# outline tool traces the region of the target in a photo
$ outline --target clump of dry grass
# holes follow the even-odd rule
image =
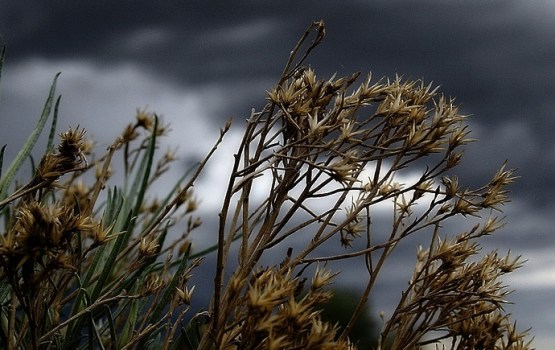
[[[99,346],[122,349],[135,347],[142,348],[148,344],[167,349],[181,332],[179,327],[188,309],[194,288],[187,285],[191,272],[201,261],[190,256],[188,235],[201,225],[200,219],[194,216],[195,198],[190,194],[192,183],[183,184],[185,177],[176,183],[176,190],[161,201],[146,201],[146,194],[153,183],[162,176],[174,159],[170,151],[155,161],[154,156],[158,138],[166,133],[155,115],[139,110],[135,124],[129,125],[102,156],[90,163],[85,159],[91,147],[83,129],[69,130],[61,134],[58,148],[49,147],[27,184],[19,187],[0,201],[5,222],[5,230],[0,237],[1,343],[8,349],[37,349],[92,348]],[[124,177],[129,183],[107,188],[111,174],[112,158],[117,153],[122,153],[125,160]],[[175,226],[184,227],[184,233],[179,239],[165,243],[168,230]],[[44,116],[50,113],[48,100]],[[5,175],[2,184],[10,180]]]
[[[6,189],[14,175],[12,170],[0,180],[0,205],[7,223],[0,244],[1,340],[10,348],[59,348],[104,346],[113,348],[266,349],[348,349],[357,347],[349,339],[349,332],[371,297],[388,257],[410,237],[419,237],[426,247],[418,250],[413,275],[396,308],[381,330],[379,349],[417,349],[430,344],[442,344],[453,349],[527,349],[531,347],[503,309],[508,291],[499,278],[519,267],[521,260],[493,252],[480,255],[479,239],[503,227],[497,214],[508,200],[506,187],[515,180],[514,172],[503,165],[488,183],[476,189],[463,188],[452,171],[462,159],[462,147],[470,141],[464,120],[453,101],[420,81],[359,79],[358,75],[320,80],[303,62],[325,35],[323,22],[314,22],[296,45],[276,86],[268,92],[268,103],[260,112],[252,111],[237,151],[219,216],[213,295],[208,311],[194,315],[185,326],[184,321],[195,288],[188,283],[199,258],[211,250],[191,254],[189,237],[202,223],[193,213],[198,204],[191,188],[231,124],[227,123],[215,145],[204,160],[177,182],[174,190],[163,200],[146,201],[149,188],[163,175],[175,157],[170,151],[155,161],[158,140],[167,130],[155,116],[142,110],[105,154],[88,163],[89,144],[80,129],[63,132],[57,152],[47,151],[31,180],[8,195]],[[318,307],[331,296],[327,287],[335,275],[334,264],[349,259],[367,270],[366,286],[348,325],[342,330],[321,320]],[[123,154],[124,185],[109,186],[112,160],[115,153]],[[379,206],[390,208],[389,232],[375,232],[375,221],[384,218],[374,209]],[[470,227],[461,233],[450,232],[449,219],[466,218]],[[184,233],[176,241],[166,241],[168,229],[183,228]],[[43,114],[49,115],[53,96],[52,91]],[[95,172],[91,186],[84,181],[88,172]],[[278,261],[266,257],[282,254]]]

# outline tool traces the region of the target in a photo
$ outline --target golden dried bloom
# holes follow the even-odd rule
[[[315,290],[321,289],[323,287],[330,284],[332,279],[337,275],[328,270],[320,269],[320,267],[317,267],[314,276],[312,280],[312,289]]]
[[[136,122],[135,127],[139,127],[144,129],[147,130],[151,130],[154,125],[154,116],[152,113],[148,113],[146,109],[137,109],[136,116]]]
[[[16,252],[15,251],[17,247],[17,243],[15,233],[15,231],[11,230],[1,235],[0,236],[0,256],[3,255],[11,255]]]
[[[341,230],[341,245],[344,247],[351,247],[354,239],[358,238],[363,230],[364,230],[361,224],[361,218],[357,217],[346,224]]]
[[[247,294],[249,306],[256,310],[259,310],[263,312],[269,312],[287,299],[295,290],[295,281],[290,278],[290,274],[283,276],[279,275],[276,271],[270,270],[266,270],[259,275],[256,279],[254,285],[249,286]]]
[[[268,99],[269,100],[273,103],[277,103],[276,104],[280,102],[279,89],[280,88],[275,87],[267,91]]]
[[[181,302],[187,305],[190,305],[191,303],[192,295],[195,288],[195,286],[194,286],[189,290],[186,286],[184,290],[177,287],[176,286],[176,291],[179,298]]]
[[[450,134],[448,144],[449,142],[449,149],[452,150],[460,146],[468,143],[474,141],[471,139],[467,139],[466,137],[470,132],[467,126],[462,126],[456,129]]]
[[[491,188],[492,187],[504,187],[510,184],[514,183],[514,182],[518,177],[514,175],[514,169],[509,170],[505,170],[506,164],[505,162],[501,167],[496,173],[490,183]]]
[[[177,149],[169,149],[164,153],[163,158],[165,163],[173,162],[173,161],[177,160]]]
[[[437,259],[441,260],[443,268],[448,269],[453,269],[462,266],[468,257],[477,253],[477,244],[470,244],[468,240],[465,240],[461,242],[453,241],[442,241],[440,240],[435,252],[433,255],[433,260]]]
[[[186,204],[186,209],[185,211],[187,214],[197,210],[198,208],[198,204],[199,204],[198,200],[195,196],[189,195]]]
[[[425,181],[420,181],[417,185],[414,191],[413,198],[415,200],[419,199],[425,195],[426,193],[431,191],[433,184],[434,186],[434,181],[432,180],[429,180]]]
[[[504,226],[504,224],[500,218],[495,216],[491,216],[486,219],[486,220],[482,227],[482,233],[487,235],[495,231],[496,231]]]
[[[132,141],[139,137],[139,133],[136,131],[136,127],[131,124],[128,124],[121,135],[122,141],[125,143]]]
[[[94,243],[93,244],[95,247],[104,244],[118,236],[116,234],[108,235],[108,233],[111,229],[111,227],[106,229],[102,229],[102,224],[98,224],[95,229],[93,229],[90,233]]]
[[[87,155],[91,155],[93,151],[96,144],[94,140],[89,138],[87,138],[83,140],[81,148],[83,154]]]
[[[504,191],[501,190],[497,188],[493,189],[491,189],[482,195],[483,199],[484,198],[480,204],[482,207],[487,208],[498,208],[499,205],[503,205],[504,204],[508,201],[508,197],[504,195]]]
[[[192,246],[192,242],[189,240],[184,240],[180,245],[178,251],[179,256],[181,256],[190,251]]]
[[[336,181],[342,182],[359,181],[356,177],[360,169],[360,165],[357,158],[355,151],[350,151],[345,154],[338,160],[334,160],[328,167],[329,170],[331,170],[331,175]]]
[[[278,86],[268,91],[269,100],[273,103],[287,107],[295,102],[297,98],[302,92],[298,84],[295,84],[295,81],[289,81],[284,83],[284,86]]]
[[[55,206],[47,206],[33,201],[23,203],[17,210],[15,214],[16,220],[13,230],[16,232],[16,239],[20,247],[25,250],[40,250],[57,247],[61,245],[64,231],[64,228],[59,218],[63,213],[63,209]]]
[[[454,167],[458,165],[460,162],[462,158],[463,154],[462,152],[457,152],[451,151],[453,152],[449,152],[449,153],[446,160],[446,168],[449,169]]]
[[[83,158],[84,140],[85,130],[77,128],[74,130],[70,127],[67,132],[60,133],[61,141],[58,147],[58,151],[62,156],[70,158],[79,159]]]
[[[316,139],[321,139],[326,132],[329,127],[330,126],[326,125],[329,120],[329,117],[323,117],[319,119],[318,114],[316,113],[312,115],[309,112],[308,117],[308,135]]]
[[[143,285],[143,292],[142,290],[143,295],[147,295],[155,293],[159,290],[164,287],[165,282],[164,284],[163,278],[162,280],[159,275],[154,273],[151,273],[146,277],[145,282]]]
[[[395,203],[396,208],[401,215],[410,215],[412,212],[411,206],[413,205],[413,201],[407,201],[407,200],[404,194],[402,194],[396,198],[394,203]]]
[[[396,182],[388,182],[390,183],[385,183],[379,187],[379,194],[383,196],[387,196],[393,193],[400,191],[402,187],[400,183]]]
[[[111,167],[108,167],[107,172],[104,172],[104,167],[99,164],[95,167],[95,175],[96,179],[100,179],[103,178],[108,179],[112,176],[113,172]]]
[[[464,216],[469,215],[473,216],[477,216],[478,211],[479,213],[479,208],[467,199],[464,194],[456,200],[454,205],[452,209],[452,212],[457,214],[461,214]]]
[[[350,142],[355,141],[355,137],[359,134],[363,133],[363,131],[355,131],[355,121],[351,120],[343,120],[341,124],[340,130],[341,134],[340,133],[339,140],[341,141]]]
[[[313,317],[315,316],[311,310],[313,306],[305,300],[307,299],[296,300],[294,296],[290,295],[288,302],[284,305],[282,309],[282,313],[288,321],[287,323],[295,324],[297,327],[301,327]]]
[[[500,272],[504,274],[509,273],[523,266],[524,262],[522,260],[521,262],[521,257],[520,255],[513,259],[512,260],[510,256],[510,252],[502,259],[499,260],[498,265]]]
[[[148,257],[155,255],[157,253],[159,246],[156,239],[148,239],[144,236],[140,241],[139,247],[139,251],[140,255]]]
[[[64,174],[64,167],[67,167],[67,163],[63,163],[61,159],[54,154],[50,153],[46,153],[42,158],[40,163],[36,170],[35,177],[36,181],[43,181],[52,182],[56,180]]]
[[[267,339],[267,349],[270,350],[281,350],[286,348],[287,341],[287,337],[286,335],[276,336],[274,335],[270,332]]]
[[[83,215],[75,212],[72,206],[60,207],[61,213],[59,219],[61,222],[63,227],[66,232],[73,232],[77,231],[84,232],[91,232],[95,230],[99,225],[94,219],[89,216]]]
[[[156,213],[160,208],[160,203],[158,199],[159,198],[154,198],[151,202],[146,209],[147,212],[152,213]]]
[[[202,225],[202,221],[200,217],[195,217],[194,219],[191,215],[187,223],[187,230],[190,231],[191,231],[201,226]]]

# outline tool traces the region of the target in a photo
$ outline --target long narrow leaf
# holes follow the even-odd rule
[[[92,312],[90,313],[89,314],[89,328],[90,326],[89,333],[89,340],[90,338],[89,345],[89,349],[95,349],[94,344],[94,339],[95,337],[101,350],[105,350],[105,348],[103,344],[101,336],[98,330],[94,320],[94,316]]]
[[[140,300],[135,299],[131,301],[131,305],[129,309],[129,313],[127,316],[123,330],[120,334],[120,337],[118,343],[118,348],[121,348],[127,344],[135,329],[138,315]],[[133,287],[132,294],[137,294],[139,290],[139,286],[143,283],[142,277]]]
[[[47,152],[51,152],[53,149],[53,145],[56,132],[57,123],[58,117],[58,112],[61,99],[61,94],[57,99],[54,108],[53,116],[47,144]]]
[[[136,171],[132,185],[129,191],[124,190],[124,205],[121,212],[127,213],[131,211],[134,218],[137,215],[142,205],[145,193],[148,186],[148,182],[153,161],[156,142],[157,125],[158,125],[157,117],[155,117],[154,127],[147,147],[145,153],[140,162],[139,167]],[[128,235],[126,236],[130,236],[134,228],[134,222],[131,222],[131,226],[127,227]]]
[[[0,150],[0,179],[2,175],[3,164],[3,161],[4,157],[5,149],[7,145],[3,145],[1,149]]]
[[[189,259],[189,252],[186,253],[181,260],[178,268],[171,280],[166,287],[162,296],[156,307],[150,317],[148,323],[155,323],[159,318],[164,308],[168,306],[171,298],[175,292],[175,289],[179,280],[182,276],[186,269],[188,265]]]
[[[100,295],[105,286],[106,281],[115,267],[115,260],[120,251],[126,236],[125,234],[120,234],[113,245],[109,255],[103,263],[102,270],[92,292],[89,297],[85,288],[81,288],[81,291],[76,299],[73,309],[74,314],[79,312],[80,305],[83,300],[85,303],[85,307],[96,301]],[[68,349],[76,337],[77,339],[80,331],[83,326],[83,319],[78,319],[72,324],[68,328],[64,349]],[[101,259],[106,246],[102,246],[97,253],[98,254],[93,261],[94,269],[96,269],[96,265]],[[85,280],[85,286],[88,286],[93,274],[92,273],[88,273]],[[129,226],[129,222],[133,220],[130,212],[127,218],[127,226]],[[97,256],[100,258],[97,261]]]
[[[75,320],[75,321],[70,323],[67,328],[66,334],[63,345],[61,349],[67,350],[69,349],[73,349],[80,343],[81,329],[85,320],[81,317]],[[85,308],[90,305],[90,295],[83,286],[81,279],[77,278],[80,288],[81,294]]]
[[[41,115],[34,129],[24,145],[17,155],[15,159],[11,164],[6,173],[0,180],[0,200],[6,199],[8,189],[14,177],[24,161],[31,152],[39,137],[43,129],[50,114],[55,93],[57,80],[60,74],[59,72],[55,77],[51,87]]]
[[[115,188],[112,196],[111,191],[109,188],[108,193],[108,203],[103,220],[104,225],[103,229],[107,230],[115,225],[115,221],[123,205],[123,200]],[[101,245],[96,251],[92,262],[88,267],[85,277],[80,285],[83,286],[89,286],[90,282],[97,271],[97,268],[104,259],[106,247],[106,245]],[[84,291],[84,288],[81,288],[75,300],[72,312],[72,316],[80,311]],[[110,230],[107,234],[111,234]]]
[[[119,235],[114,244],[105,262],[104,267],[101,273],[91,294],[91,298],[92,302],[96,301],[100,295],[105,286],[105,283],[115,267],[115,262],[118,255],[129,233],[129,232]],[[130,227],[132,222],[134,219],[131,212],[127,217],[125,228]]]
[[[157,304],[153,311],[150,315],[146,323],[147,324],[154,324],[160,321],[160,318],[164,308],[168,307],[172,297],[174,294],[179,280],[184,273],[186,268],[188,267],[189,259],[189,250],[184,255],[180,261],[179,267],[173,276],[170,282],[166,286],[162,295],[161,299],[157,301]],[[148,342],[153,340],[152,337],[158,334],[158,330],[151,333],[148,339],[146,338],[142,340],[139,344],[139,348],[147,348],[146,345]]]
[[[133,214],[137,215],[143,203],[145,193],[148,186],[150,174],[152,167],[156,145],[156,136],[158,128],[158,118],[155,116],[152,132],[147,149],[143,158],[141,161],[140,171],[137,172],[137,176],[132,187],[132,194],[129,199],[130,201],[135,203]]]
[[[114,230],[118,230],[114,232],[120,232],[118,227],[124,225],[117,225],[117,219],[123,207],[124,201],[119,195],[117,189],[115,189],[112,197],[109,190],[108,197],[108,203],[103,220],[103,229],[109,231],[105,234],[113,234]],[[97,267],[104,268],[105,252],[109,245],[102,245],[97,250],[91,264],[88,268],[84,281],[84,285],[89,286],[93,276],[97,273]]]
[[[182,184],[185,180],[195,169],[198,164],[196,164],[188,169],[178,180],[173,187],[167,194],[165,198],[161,201],[158,208],[152,215],[152,217],[146,225],[148,227],[150,227],[153,221],[156,220],[159,215],[165,208],[175,196],[179,191]]]
[[[118,342],[116,329],[111,310],[109,306],[105,307],[110,331],[110,335],[112,344],[116,344]],[[115,345],[113,345],[111,349],[116,349]]]

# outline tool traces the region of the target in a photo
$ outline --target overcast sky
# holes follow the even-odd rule
[[[163,115],[174,131],[172,142],[180,144],[181,157],[198,157],[209,148],[227,117],[234,117],[237,135],[251,108],[262,108],[266,92],[276,81],[291,48],[312,20],[323,19],[327,26],[327,38],[308,61],[321,77],[371,71],[375,77],[401,75],[438,84],[443,92],[456,98],[464,113],[470,115],[471,136],[480,140],[468,148],[458,174],[464,184],[483,184],[506,158],[510,167],[516,167],[521,178],[512,188],[512,203],[506,207],[508,226],[487,245],[521,254],[530,262],[507,282],[518,290],[511,296],[516,305],[510,309],[522,328],[532,327],[538,349],[548,349],[555,341],[552,331],[555,327],[553,292],[555,288],[555,236],[552,231],[555,203],[555,143],[552,136],[555,121],[555,1],[513,0],[411,1],[407,0],[359,1],[63,1],[38,1],[0,0],[0,32],[7,47],[7,54],[0,90],[0,144],[8,144],[7,157],[13,156],[38,117],[54,75],[61,71],[58,92],[62,94],[60,129],[80,124],[104,144],[108,144],[125,124],[131,121],[137,108],[146,108]],[[207,184],[221,180],[222,171],[214,168],[209,169]],[[203,202],[206,211],[217,210],[217,200]],[[383,289],[381,295],[392,294]]]

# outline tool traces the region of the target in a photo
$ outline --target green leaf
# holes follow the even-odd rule
[[[12,163],[10,165],[5,175],[0,180],[0,200],[5,199],[10,185],[17,172],[20,168],[22,164],[34,147],[43,129],[50,114],[55,93],[56,85],[60,72],[55,77],[50,89],[48,97],[46,101],[41,115],[34,129]]]
[[[81,287],[77,297],[76,297],[72,311],[72,315],[74,315],[80,311],[83,296],[86,289],[90,284],[91,280],[98,270],[98,267],[103,268],[102,261],[105,260],[105,252],[107,248],[107,245],[102,245],[95,251],[92,263],[88,268],[85,277],[80,285]],[[117,218],[123,205],[123,199],[120,195],[116,187],[113,192],[108,188],[108,201],[106,209],[103,216],[104,230],[110,230],[105,234],[110,234],[114,231],[108,229],[115,227],[114,226]]]
[[[53,145],[56,132],[56,130],[58,115],[59,106],[61,98],[61,94],[57,99],[55,105],[53,114],[53,118],[49,134],[47,145],[47,152],[49,152],[53,151]]]
[[[170,281],[165,288],[161,298],[157,303],[156,307],[150,315],[146,323],[147,324],[153,324],[159,321],[164,308],[168,307],[171,300],[175,292],[175,288],[176,288],[180,278],[182,277],[188,265],[189,259],[189,250],[184,255],[180,261],[179,267],[175,273]],[[153,341],[152,337],[158,336],[158,329],[150,334],[148,339],[143,339],[139,344],[139,348],[146,348],[146,343],[149,341]]]
[[[80,343],[80,332],[84,321],[84,317],[79,317],[68,325],[63,345],[60,349],[72,349]],[[88,293],[84,287],[78,275],[77,277],[77,281],[80,287],[80,293],[79,295],[82,300],[85,307],[90,306],[90,297]],[[75,310],[75,304],[74,307]]]
[[[153,162],[155,149],[156,149],[156,137],[158,121],[157,117],[155,117],[155,121],[151,137],[145,151],[135,175],[132,186],[128,192],[124,187],[123,193],[124,201],[122,212],[126,213],[131,212],[134,219],[137,215],[142,205],[143,199],[148,186],[150,174]],[[130,237],[133,231],[135,220],[129,222],[129,226],[124,229],[120,227],[116,226],[119,231],[126,231],[125,237]]]
[[[4,158],[5,149],[7,145],[3,145],[1,149],[0,150],[0,179],[2,175],[3,160]]]
[[[128,198],[129,203],[135,203],[133,210],[133,215],[136,216],[139,212],[144,200],[144,196],[148,186],[151,171],[156,147],[156,136],[158,128],[158,118],[156,115],[155,118],[152,133],[145,153],[139,167]],[[129,230],[133,231],[133,225]]]
[[[153,222],[157,220],[158,216],[165,208],[180,190],[181,185],[189,176],[196,168],[197,164],[188,169],[178,180],[173,187],[167,194],[165,198],[161,201],[157,210],[152,214],[152,218],[149,221],[146,226],[150,227]]]
[[[155,323],[159,318],[164,308],[168,306],[171,299],[174,294],[178,283],[188,265],[189,259],[189,252],[186,252],[181,260],[178,268],[171,280],[166,287],[163,294],[156,307],[152,313],[149,319],[148,323]]]
[[[94,321],[94,317],[92,312],[88,312],[89,318],[88,316],[89,331],[88,335],[89,341],[89,345],[88,349],[95,349],[95,337],[96,339],[98,344],[100,348],[100,349],[105,350],[105,348],[103,345],[101,336]]]
[[[118,345],[119,349],[127,344],[135,329],[138,315],[139,307],[140,300],[134,298],[131,303],[128,314],[125,321],[125,325],[120,335]],[[142,277],[137,284],[136,282],[132,290],[132,294],[137,294],[139,290],[139,286],[143,284],[144,280]]]
[[[104,264],[104,267],[101,273],[91,294],[91,298],[92,302],[96,301],[105,287],[105,283],[112,272],[116,265],[115,262],[118,255],[122,248],[124,243],[127,239],[130,232],[128,231],[124,233],[119,235],[116,240]],[[131,213],[129,213],[126,220],[126,224],[124,230],[131,226],[131,224],[134,220]]]
[[[107,306],[105,307],[107,316],[110,333],[112,344],[117,344],[118,340],[117,339],[117,334],[116,329],[111,310],[109,306]]]
[[[197,349],[200,343],[203,334],[208,326],[210,322],[209,318],[208,313],[204,312],[200,312],[193,317],[184,328],[181,328],[181,332],[175,341],[172,343],[171,350],[186,349]]]

